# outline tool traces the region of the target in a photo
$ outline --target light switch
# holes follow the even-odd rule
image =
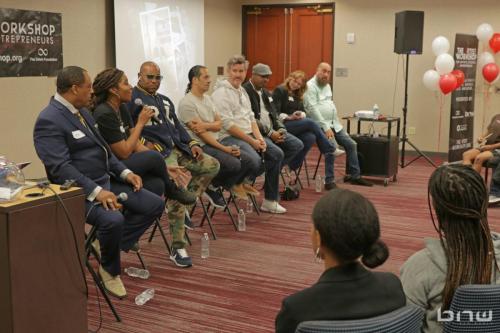
[[[355,33],[347,33],[346,38],[346,42],[349,44],[354,44],[355,42]]]
[[[335,68],[335,76],[338,77],[347,77],[348,75],[348,69],[346,68],[337,68],[339,67]]]

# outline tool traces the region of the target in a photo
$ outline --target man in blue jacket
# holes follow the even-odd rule
[[[219,164],[217,160],[204,153],[197,141],[192,139],[186,130],[176,117],[174,103],[167,97],[161,94],[157,93],[162,79],[159,66],[155,63],[149,61],[142,64],[138,76],[138,84],[133,90],[132,99],[128,106],[134,120],[136,120],[143,107],[147,105],[154,110],[155,115],[143,128],[142,136],[146,139],[145,146],[158,151],[162,154],[169,169],[169,173],[176,182],[187,186],[187,190],[198,196],[203,193],[212,180],[217,174],[219,170]],[[186,211],[186,207],[177,201],[169,200],[167,204],[170,227],[173,237],[171,260],[179,267],[192,267],[192,261],[185,249],[185,228],[184,224]],[[192,177],[188,184],[188,176],[185,169],[189,171]],[[177,169],[172,168],[174,165]]]
[[[57,92],[48,105],[40,114],[35,124],[34,133],[34,143],[36,151],[45,166],[49,180],[54,183],[61,184],[72,178],[84,190],[86,197],[86,222],[97,226],[97,237],[100,243],[101,261],[99,272],[106,290],[112,295],[121,298],[126,297],[126,291],[120,278],[120,249],[126,251],[135,247],[140,237],[156,218],[160,217],[164,208],[164,202],[159,196],[142,189],[142,179],[127,168],[114,156],[104,140],[96,129],[94,119],[85,108],[90,102],[92,91],[91,80],[86,70],[75,66],[70,66],[62,69],[57,77]],[[126,193],[129,198],[120,204],[115,195],[119,193]],[[123,214],[119,210],[123,205],[127,209]]]

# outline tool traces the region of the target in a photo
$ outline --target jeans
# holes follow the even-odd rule
[[[347,133],[344,129],[336,133],[334,130],[335,139],[339,145],[343,146],[346,152],[349,169],[348,167],[348,174],[354,179],[358,179],[361,175],[358,157],[357,150],[357,144]]]
[[[245,152],[240,151],[240,158],[231,155],[207,144],[202,147],[204,152],[209,155],[218,160],[220,167],[219,171],[216,177],[212,180],[212,184],[217,187],[222,186],[228,189],[230,189],[233,185],[241,183],[248,174],[249,166],[241,162],[249,159],[245,156]]]
[[[251,170],[250,175],[250,179],[254,179],[258,176],[265,170],[265,186],[264,184],[265,199],[273,201],[277,201],[279,198],[279,178],[284,156],[283,151],[268,138],[264,137],[267,147],[266,151],[262,154],[257,152],[253,147],[244,141],[231,136],[221,140],[227,145],[237,144],[242,152],[243,150],[250,159],[244,162],[242,158],[242,164],[247,162]]]
[[[325,183],[332,183],[334,179],[334,157],[333,153],[336,148],[335,144],[329,140],[316,122],[308,118],[297,120],[285,121],[285,128],[303,142],[303,149],[290,161],[289,165],[292,170],[298,169],[302,164],[308,152],[316,141],[316,143],[320,151],[325,157]]]

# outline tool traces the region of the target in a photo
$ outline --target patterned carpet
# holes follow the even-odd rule
[[[204,232],[209,232],[208,225],[189,233],[193,245],[187,249],[193,259],[194,267],[187,269],[176,268],[168,258],[160,234],[156,233],[152,243],[147,243],[147,234],[141,242],[143,255],[152,276],[146,281],[122,275],[129,295],[125,300],[112,300],[124,322],[118,324],[100,295],[103,320],[101,332],[129,332],[140,333],[181,332],[205,333],[212,332],[274,332],[274,317],[279,309],[283,297],[313,284],[322,272],[322,265],[314,262],[310,241],[310,212],[321,194],[315,193],[313,180],[310,186],[303,190],[299,200],[281,203],[288,209],[288,214],[276,216],[264,213],[260,217],[254,212],[247,216],[247,232],[236,232],[225,213],[217,212],[214,218],[214,224],[218,239],[210,241],[210,256],[207,260],[200,257],[200,238]],[[340,186],[360,192],[371,200],[378,210],[382,227],[382,238],[388,243],[391,252],[390,259],[378,270],[389,271],[397,274],[402,263],[413,253],[423,247],[423,238],[436,236],[428,213],[426,185],[433,168],[422,159],[399,171],[397,181],[384,188],[382,179],[374,179],[376,185],[372,188],[341,184],[344,172],[345,156],[336,160],[336,176]],[[99,311],[95,288],[88,276],[90,295],[88,305],[89,329],[95,331],[99,324]],[[134,297],[147,288],[154,288],[156,293],[153,299],[143,306],[134,305]],[[493,230],[500,231],[500,208],[490,209],[489,220]],[[141,265],[134,254],[122,254],[123,268]],[[309,171],[311,175],[318,156],[316,150],[308,155]],[[196,209],[194,221],[199,221],[201,209]],[[306,186],[305,172],[301,176]],[[167,223],[164,219],[163,224],[168,231]]]

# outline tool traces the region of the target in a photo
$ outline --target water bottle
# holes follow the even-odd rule
[[[315,180],[315,191],[316,193],[320,193],[322,192],[323,184],[322,177],[319,175],[318,174]]]
[[[209,238],[208,233],[204,233],[201,239],[201,258],[204,259],[208,258],[209,256]]]
[[[238,216],[238,231],[246,231],[246,221],[245,212],[242,210],[244,209],[239,209]]]
[[[376,121],[378,119],[380,115],[380,111],[378,105],[379,104],[374,104],[373,109],[373,117]]]
[[[150,275],[149,271],[145,269],[141,269],[133,267],[128,267],[130,268],[125,268],[125,273],[132,277],[137,277],[143,279],[148,279]]]
[[[151,288],[144,291],[135,298],[135,301],[136,305],[142,306],[143,305],[147,302],[154,297],[155,290],[152,288]]]
[[[251,200],[249,199],[247,199],[246,202],[246,210],[245,208],[246,213],[252,213],[253,211],[253,204]]]

